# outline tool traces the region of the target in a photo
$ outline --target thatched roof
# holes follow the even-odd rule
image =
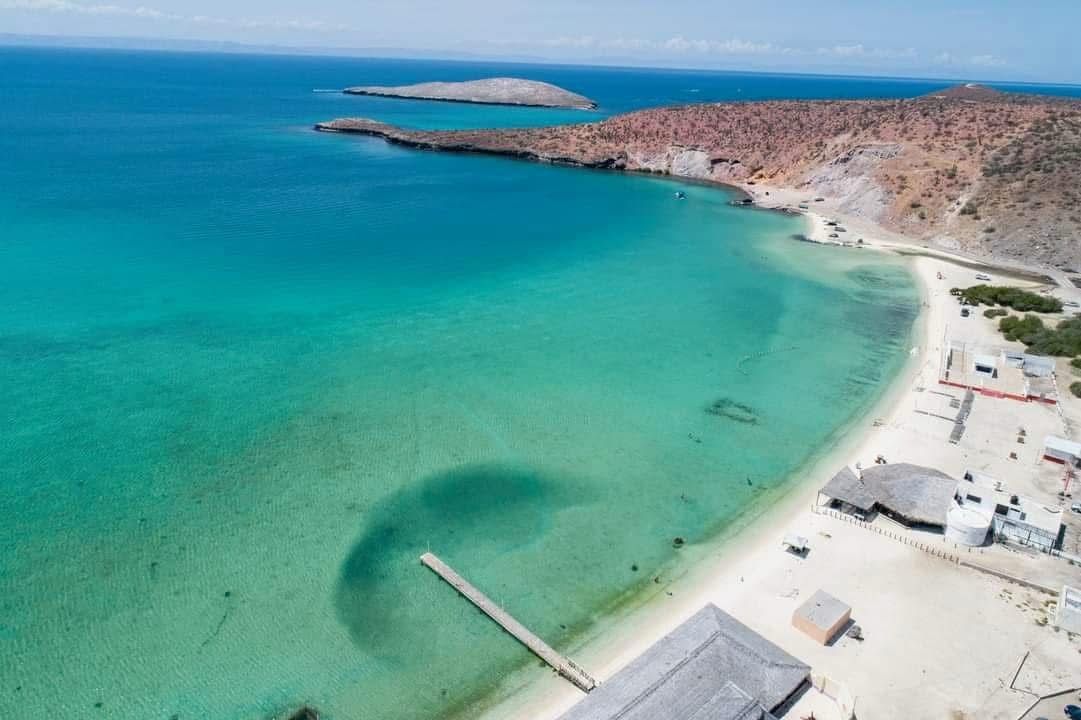
[[[713,605],[708,605],[594,690],[562,716],[560,720],[717,720],[773,720],[771,712],[802,686],[811,669]]]
[[[850,468],[845,466],[819,491],[833,499],[839,500],[866,512],[872,509],[876,501],[874,494],[864,485]]]
[[[957,481],[945,474],[933,469],[906,463],[874,465],[863,470],[860,479],[847,467],[843,469],[821,489],[821,493],[867,511],[877,504],[883,510],[900,516],[910,522],[945,527],[947,513],[957,487]]]

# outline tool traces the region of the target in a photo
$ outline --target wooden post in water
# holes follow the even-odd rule
[[[421,562],[445,581],[498,624],[507,632],[554,669],[562,676],[587,693],[596,687],[596,683],[587,673],[574,663],[557,652],[501,608],[432,553],[426,552],[420,558]]]

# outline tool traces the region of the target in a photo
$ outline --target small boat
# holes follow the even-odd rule
[[[677,191],[675,194],[675,199],[679,200],[683,200],[686,199],[686,194],[682,191]]]

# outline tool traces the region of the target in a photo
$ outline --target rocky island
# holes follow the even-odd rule
[[[1009,94],[967,84],[919,98],[885,100],[727,102],[646,109],[597,122],[526,129],[434,131],[407,130],[364,119],[348,118],[317,124],[317,130],[358,133],[417,148],[500,154],[538,161],[661,174],[704,180],[761,191],[767,187],[794,189],[809,201],[825,195],[831,210],[867,220],[918,241],[991,259],[1077,270],[1081,262],[1081,102],[1044,96]]]
[[[362,86],[346,88],[343,92],[348,94],[483,104],[557,108],[594,109],[597,104],[588,98],[548,83],[523,79],[502,77],[460,82],[429,82],[403,86]]]

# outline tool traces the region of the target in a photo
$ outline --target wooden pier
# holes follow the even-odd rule
[[[421,562],[445,581],[537,656],[584,692],[589,692],[596,687],[596,682],[582,669],[574,663],[557,652],[515,619],[433,554],[429,552],[420,557]]]

